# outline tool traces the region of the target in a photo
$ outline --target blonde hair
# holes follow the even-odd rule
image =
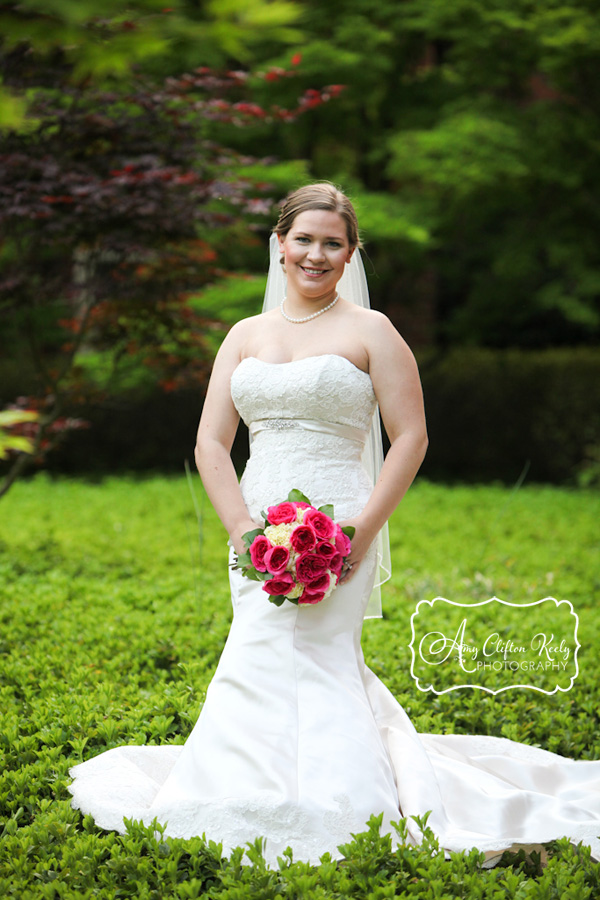
[[[356,213],[352,204],[348,197],[332,183],[326,182],[321,182],[304,186],[294,191],[287,197],[282,206],[277,223],[273,230],[277,235],[285,236],[290,230],[296,217],[303,212],[313,210],[324,210],[338,213],[345,222],[348,241],[351,248],[360,247],[361,243]]]

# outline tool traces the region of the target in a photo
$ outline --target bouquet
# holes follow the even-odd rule
[[[264,582],[262,588],[269,596],[269,600],[280,607],[286,599],[298,605],[317,604],[329,596],[339,581],[344,559],[349,555],[355,530],[351,525],[342,529],[333,519],[335,509],[329,504],[316,509],[303,493],[293,489],[286,500],[260,513],[266,521],[266,526],[242,535],[248,549],[238,557],[233,567],[240,570],[248,578]]]

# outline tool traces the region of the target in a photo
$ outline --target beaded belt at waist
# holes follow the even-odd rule
[[[249,432],[252,437],[264,430],[282,431],[292,429],[300,429],[337,436],[363,444],[366,442],[368,432],[362,429],[353,426],[310,419],[298,418],[271,418],[255,420],[249,424]]]

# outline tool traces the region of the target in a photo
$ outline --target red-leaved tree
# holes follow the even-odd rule
[[[251,221],[272,208],[268,183],[256,184],[239,176],[240,164],[249,162],[222,140],[228,129],[259,122],[288,121],[337,94],[339,88],[306,91],[293,109],[260,105],[253,100],[247,72],[218,73],[204,68],[168,80],[159,88],[138,77],[124,91],[92,89],[85,85],[33,86],[28,129],[6,133],[0,143],[0,318],[4,347],[20,353],[31,389],[19,397],[0,396],[0,406],[37,412],[38,418],[11,425],[14,432],[30,438],[30,453],[14,448],[12,462],[0,489],[1,497],[30,462],[42,459],[65,431],[85,425],[73,412],[106,386],[106,372],[118,372],[123,363],[143,365],[166,390],[207,379],[212,353],[205,335],[215,324],[193,309],[187,299],[215,276],[218,262],[211,238],[240,219]],[[289,70],[271,70],[258,77],[267,82],[291,76],[300,60],[297,56]],[[105,378],[96,377],[99,358]]]

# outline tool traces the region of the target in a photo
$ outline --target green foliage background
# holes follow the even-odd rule
[[[298,78],[262,82],[257,92],[292,106],[303,88],[339,84],[346,86],[340,98],[290,126],[271,123],[227,134],[229,142],[245,152],[304,163],[274,177],[274,197],[305,178],[337,179],[354,195],[377,277],[372,286],[376,306],[392,312],[403,326],[423,301],[424,281],[432,319],[419,340],[494,346],[597,343],[600,333],[600,258],[595,234],[599,231],[597,144],[600,131],[600,107],[596,87],[600,73],[600,25],[593,0],[502,0],[394,1],[349,0],[342,10],[311,0],[241,0],[199,4],[193,0],[176,0],[167,7],[153,0],[138,0],[131,4],[31,0],[6,5],[0,19],[5,66],[0,121],[6,127],[31,128],[24,116],[34,83],[42,87],[50,66],[59,61],[67,84],[125,88],[140,77],[157,81],[200,66],[245,67],[260,71],[298,59]],[[13,67],[26,43],[30,43],[29,89],[14,81]]]
[[[330,80],[348,85],[339,103],[281,137],[290,153],[308,159],[316,175],[337,178],[354,189],[378,280],[373,292],[380,307],[391,310],[396,302],[408,309],[423,303],[423,279],[434,282],[427,293],[435,308],[429,338],[444,343],[478,342],[490,346],[568,344],[599,339],[599,261],[594,236],[598,226],[596,149],[600,122],[596,84],[600,68],[600,26],[591,0],[497,0],[493,2],[428,0],[401,3],[354,0],[333,16],[329,6],[308,1],[301,22],[306,34],[303,65],[312,78],[327,71]]]
[[[440,0],[351,0],[341,9],[311,0],[238,0],[234,2],[177,0],[167,7],[153,0],[98,5],[97,0],[5,3],[0,14],[0,121],[3,148],[11,148],[11,133],[36,143],[39,121],[31,113],[34,96],[92,98],[111,90],[125,108],[140,86],[158,86],[200,66],[249,70],[248,95],[263,106],[293,109],[305,90],[343,85],[343,92],[291,122],[264,115],[246,127],[212,120],[205,108],[192,120],[199,136],[243,155],[216,172],[231,189],[254,184],[260,204],[222,227],[198,227],[198,236],[216,252],[217,262],[190,284],[184,271],[171,287],[185,292],[210,351],[219,343],[215,315],[226,323],[257,311],[266,265],[266,234],[275,217],[274,202],[297,184],[321,177],[339,182],[354,197],[366,243],[366,263],[373,305],[386,312],[415,349],[436,354],[431,408],[444,404],[444,369],[472,401],[477,396],[479,418],[485,418],[490,393],[498,397],[497,433],[514,433],[510,390],[495,382],[482,392],[480,367],[461,358],[465,348],[543,350],[585,346],[596,355],[600,333],[600,217],[597,151],[600,134],[600,23],[593,0],[458,0],[450,4]],[[578,405],[580,427],[556,422],[556,408],[541,411],[559,445],[541,464],[524,449],[523,456],[532,460],[531,477],[574,483],[584,469],[586,484],[597,482],[600,435],[591,394],[589,406]],[[123,391],[159,379],[122,349],[135,343],[124,338],[119,346],[83,347],[75,370],[92,390],[109,392],[107,407],[124,405]],[[0,370],[0,405],[29,392],[36,361],[24,361],[31,349],[4,326],[0,346],[7,357]],[[434,477],[469,477],[470,453],[454,437],[436,442],[436,452],[452,444],[454,451],[436,461]],[[569,382],[564,395],[588,396],[589,374],[582,375],[576,352],[571,363],[547,368],[547,383]],[[41,322],[36,352],[60,356],[65,334],[45,310],[36,310]],[[27,226],[22,249],[16,251],[8,234],[0,252],[0,282],[20,251],[32,284],[44,283],[43,259],[38,273],[26,252]],[[175,336],[156,332],[137,348],[141,357],[154,340],[156,351],[168,356]],[[489,465],[475,466],[474,478],[511,478],[503,465],[490,458]],[[11,315],[10,277],[0,309]],[[205,161],[199,149],[196,169],[202,173]],[[519,381],[519,361],[507,381]],[[98,143],[82,150],[96,158]],[[526,402],[518,412],[523,419],[530,411]],[[61,294],[55,308],[69,303]]]
[[[252,850],[253,866],[239,867],[239,853],[222,862],[216,844],[155,838],[151,830],[132,825],[125,837],[104,833],[69,807],[68,766],[122,743],[183,743],[195,722],[228,631],[230,616],[225,533],[197,485],[194,506],[185,478],[110,479],[100,484],[39,478],[18,484],[4,500],[0,532],[0,891],[4,897],[34,898],[141,897],[227,897],[388,898],[405,891],[417,898],[594,897],[600,888],[600,867],[563,840],[549,846],[550,862],[543,874],[534,861],[512,860],[511,867],[484,872],[476,853],[444,863],[428,840],[421,850],[390,851],[385,840],[367,834],[348,847],[346,864],[325,862],[317,869],[283,860],[281,872],[267,870]],[[397,696],[420,731],[493,734],[523,741],[578,759],[600,758],[597,697],[600,636],[595,606],[600,584],[596,525],[600,512],[599,495],[551,488],[445,488],[419,480],[390,522],[395,574],[384,590],[385,619],[365,623],[363,641],[367,662]],[[580,618],[579,676],[570,692],[553,696],[522,690],[487,696],[478,691],[460,691],[436,697],[418,692],[410,676],[410,616],[419,600],[442,596],[465,603],[495,596],[514,603],[530,602],[549,595],[571,601]]]

